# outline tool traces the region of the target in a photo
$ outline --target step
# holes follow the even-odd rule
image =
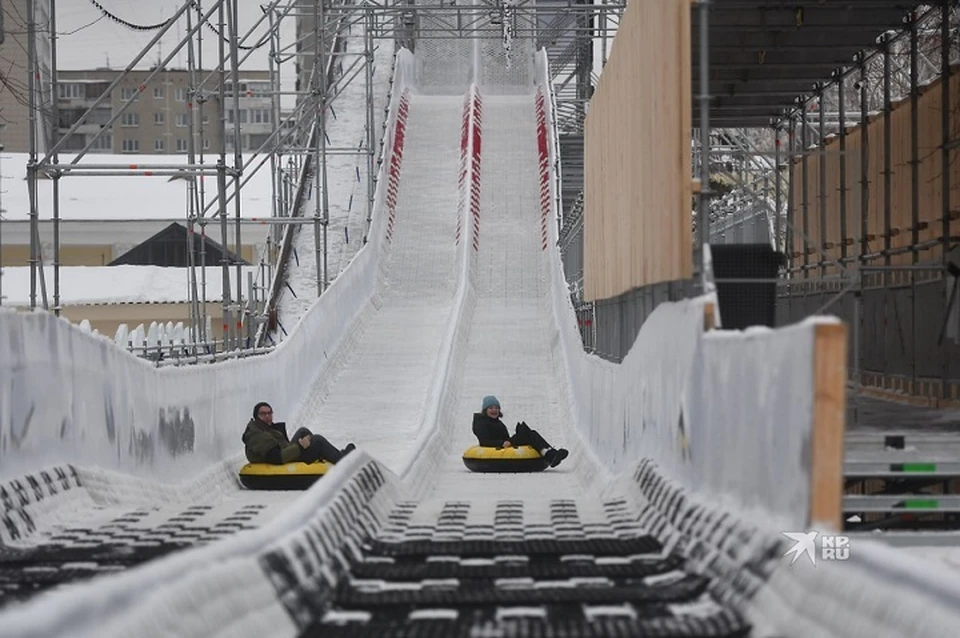
[[[873,512],[897,512],[926,513],[930,512],[953,513],[960,512],[960,495],[848,495],[844,497],[843,510],[846,513]]]
[[[337,594],[338,605],[342,608],[415,605],[426,606],[522,605],[557,604],[652,604],[691,600],[704,593],[708,583],[707,579],[681,572],[676,579],[665,582],[658,581],[663,575],[654,576],[632,583],[625,579],[621,582],[609,579],[578,579],[544,580],[503,578],[474,581],[461,581],[457,579],[434,581],[387,582],[375,580],[354,580],[340,585]]]
[[[523,555],[590,554],[606,556],[618,556],[656,552],[661,549],[660,543],[650,535],[641,535],[634,538],[623,539],[607,538],[592,538],[567,540],[549,539],[527,539],[515,541],[499,540],[465,540],[443,541],[416,540],[395,542],[373,541],[365,545],[363,549],[367,553],[388,556],[425,556],[448,555],[474,556]]]
[[[404,562],[372,562],[354,564],[350,573],[359,578],[379,578],[388,580],[469,579],[514,578],[528,578],[547,580],[592,577],[617,578],[640,578],[668,572],[681,567],[684,561],[677,555],[662,557],[657,554],[648,554],[620,556],[604,556],[573,554],[551,557],[545,560],[531,561],[526,557],[510,556],[499,556],[495,558],[472,559],[455,556],[444,556],[432,557],[425,562],[416,557]]]
[[[866,461],[849,461],[844,464],[844,478],[900,478],[905,479],[938,478],[946,479],[960,477],[960,461],[916,461],[894,462]]]
[[[347,612],[333,609],[320,620],[310,625],[300,634],[300,638],[383,638],[387,636],[406,636],[420,638],[476,638],[486,636],[512,636],[546,638],[608,638],[612,636],[637,636],[717,638],[731,638],[749,635],[750,625],[734,611],[697,602],[689,604],[667,605],[656,614],[639,612],[631,606],[549,605],[538,607],[481,607],[463,610],[445,608],[416,610],[408,612]]]
[[[845,448],[860,447],[873,447],[896,450],[913,447],[918,448],[941,448],[945,446],[955,446],[960,447],[960,434],[947,432],[922,432],[898,430],[889,431],[871,431],[865,432],[849,431],[844,435]]]

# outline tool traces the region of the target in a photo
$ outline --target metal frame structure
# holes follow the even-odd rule
[[[791,250],[796,237],[803,245],[798,256],[791,254],[780,281],[780,296],[795,321],[794,303],[799,299],[817,300],[817,313],[836,313],[840,302],[852,328],[851,377],[855,394],[864,383],[902,386],[936,401],[950,400],[948,385],[957,382],[955,370],[951,377],[947,346],[941,346],[939,379],[931,386],[918,372],[918,321],[927,310],[920,300],[920,288],[945,279],[949,249],[959,242],[956,211],[950,211],[950,189],[956,187],[956,170],[944,170],[937,178],[943,201],[928,224],[940,226],[937,238],[922,242],[920,158],[936,152],[945,166],[958,143],[949,118],[958,110],[948,81],[959,58],[960,11],[955,0],[885,3],[862,0],[841,5],[797,1],[789,7],[754,2],[752,18],[745,3],[721,3],[749,34],[751,25],[769,27],[764,35],[739,36],[740,47],[715,43],[721,54],[711,57],[711,90],[720,92],[711,104],[711,117],[714,127],[709,150],[713,176],[733,185],[730,194],[712,199],[709,221],[713,241],[737,237],[756,215],[764,215],[770,223],[769,240],[777,250]],[[903,296],[899,304],[910,323],[899,349],[909,353],[906,372],[899,381],[865,363],[865,295],[882,295],[883,314],[898,313],[893,297],[897,288]],[[892,229],[892,183],[891,112],[902,101],[909,116],[905,167],[910,182],[905,197],[907,228]],[[828,152],[839,153],[839,193],[859,192],[859,207],[839,199],[840,239],[831,246],[826,236],[826,141],[833,136],[839,143]],[[859,157],[848,156],[848,127],[879,118],[883,132],[881,182],[872,189],[868,181],[869,142],[861,145]],[[942,76],[940,126],[942,136],[936,149],[918,147],[919,97],[925,85]],[[880,197],[883,231],[874,238],[868,234],[868,197]],[[733,19],[720,11],[714,23],[734,33]],[[811,162],[818,162],[820,179],[807,191]],[[925,259],[924,253],[933,246],[941,249],[942,260]],[[909,239],[903,247],[894,247],[892,238],[898,232]],[[819,237],[807,233],[812,219],[819,220]],[[825,258],[822,249],[837,248],[838,258]],[[888,344],[876,356],[889,363]],[[909,255],[909,263],[895,264],[896,255]],[[789,179],[789,165],[797,160],[793,181]],[[797,205],[794,188],[803,189]]]

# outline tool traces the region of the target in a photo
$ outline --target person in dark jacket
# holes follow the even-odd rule
[[[307,428],[299,428],[292,439],[288,439],[285,422],[274,423],[272,406],[265,402],[258,402],[253,409],[253,417],[248,423],[242,437],[245,447],[245,454],[250,463],[282,464],[292,462],[312,463],[322,459],[335,464],[356,447],[352,442],[342,452],[321,435],[314,434]]]
[[[568,450],[563,448],[555,449],[536,431],[532,429],[524,422],[517,423],[514,436],[510,436],[507,427],[501,420],[501,406],[496,396],[488,395],[483,398],[481,412],[473,414],[473,434],[478,438],[479,446],[501,448],[528,445],[538,451],[549,463],[551,467],[555,467],[569,455]]]

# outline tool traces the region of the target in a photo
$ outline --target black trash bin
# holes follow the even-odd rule
[[[774,251],[769,244],[710,244],[714,277],[717,282],[717,292],[722,325],[722,329],[744,329],[751,326],[775,326],[778,267],[785,263],[784,254]],[[723,282],[722,279],[766,279],[770,283]]]

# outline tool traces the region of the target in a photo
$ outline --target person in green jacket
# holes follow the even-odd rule
[[[253,417],[248,423],[242,438],[245,445],[245,453],[249,463],[258,463],[281,464],[293,462],[313,463],[319,460],[324,460],[335,464],[356,447],[350,442],[343,451],[339,450],[321,435],[314,434],[308,429],[303,427],[297,430],[292,439],[288,439],[284,422],[273,423],[273,408],[267,402],[258,402],[253,409]]]

